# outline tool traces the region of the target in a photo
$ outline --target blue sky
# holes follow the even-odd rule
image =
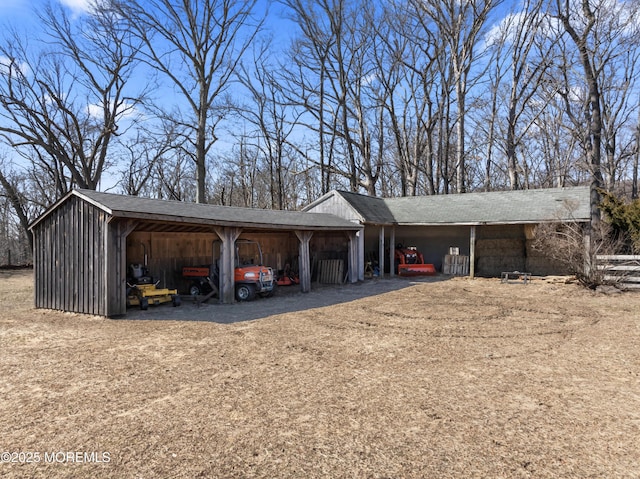
[[[27,18],[33,15],[33,11],[47,2],[44,0],[0,0],[0,12],[3,16],[12,15],[18,15]],[[61,3],[76,11],[80,11],[86,8],[88,3],[87,0],[60,0]]]
[[[0,18],[2,18],[2,23],[9,23],[13,24],[27,22],[33,15],[33,8],[34,2],[27,0],[0,0]]]
[[[37,11],[49,2],[49,0],[0,0],[0,24],[10,24],[15,27],[24,28],[33,28],[37,27]],[[51,0],[51,3],[64,5],[72,12],[79,14],[87,9],[91,0]],[[266,2],[259,1],[265,5]]]

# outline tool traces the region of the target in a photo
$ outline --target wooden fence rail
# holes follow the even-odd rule
[[[603,273],[603,279],[608,282],[613,282],[618,284],[625,289],[640,289],[640,255],[596,255],[596,268]]]

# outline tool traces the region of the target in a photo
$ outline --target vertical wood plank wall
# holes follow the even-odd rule
[[[105,264],[107,223],[108,215],[103,211],[75,197],[72,197],[53,211],[34,228],[35,307],[99,315],[107,315],[106,300],[107,295],[106,281],[107,273]]]

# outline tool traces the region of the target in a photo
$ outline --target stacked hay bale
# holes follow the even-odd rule
[[[558,275],[567,274],[562,265],[548,257],[544,251],[534,249],[535,235],[535,225],[508,225],[500,227],[494,226],[480,227],[475,249],[476,263],[476,274],[480,276],[495,277],[500,277],[502,272],[511,272],[515,271],[528,272],[534,275]]]
[[[524,254],[525,250],[525,238],[486,238],[477,240],[475,250],[477,261],[477,273],[479,276],[500,277],[502,271],[525,271],[526,261]]]
[[[526,270],[536,275],[546,276],[547,275],[562,275],[567,274],[566,268],[560,263],[549,258],[544,252],[534,248],[535,236],[535,229],[536,225],[526,225],[524,230],[526,239]]]

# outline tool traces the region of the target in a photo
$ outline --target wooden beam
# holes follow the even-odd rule
[[[106,286],[106,316],[111,317],[122,315],[126,313],[127,268],[126,241],[129,234],[134,231],[139,222],[130,220],[123,220],[125,221],[107,222],[105,226],[106,228],[107,242],[105,248],[105,265],[106,263],[104,282]]]
[[[310,240],[313,235],[313,231],[302,231],[296,230],[295,233],[300,242],[299,247],[299,272],[301,291],[305,293],[311,291],[311,275],[310,254],[310,250],[309,246]]]
[[[390,265],[390,275],[392,278],[395,274],[395,242],[396,244],[395,235],[395,226],[391,226],[390,239],[389,263]]]
[[[351,232],[347,234],[348,242],[348,266],[349,282],[354,283],[358,282],[359,274],[359,240],[357,232]]]
[[[469,270],[469,274],[472,279],[475,277],[475,254],[476,232],[476,225],[470,227],[470,247]]]
[[[358,279],[363,282],[365,278],[364,274],[365,268],[365,243],[364,239],[365,237],[364,228],[357,233],[358,239]]]
[[[216,227],[215,231],[222,241],[219,277],[220,276],[219,288],[220,292],[220,302],[227,304],[235,302],[235,284],[234,280],[235,262],[235,242],[242,232],[242,228],[228,227]]]
[[[382,278],[384,277],[385,261],[385,239],[384,237],[385,233],[385,228],[381,224],[379,234],[379,252],[378,256],[379,266],[379,277]]]

